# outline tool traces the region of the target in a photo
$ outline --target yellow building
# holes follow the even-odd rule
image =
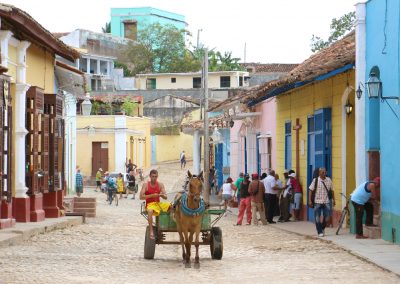
[[[150,119],[145,117],[134,117],[122,115],[92,115],[88,116],[77,116],[77,164],[85,177],[94,176],[100,167],[105,171],[125,173],[125,163],[130,159],[139,168],[146,169],[150,168],[151,162]]]
[[[355,94],[354,90],[355,82],[354,64],[355,60],[355,45],[354,32],[331,46],[315,54],[291,71],[291,74],[281,79],[268,83],[259,89],[256,96],[252,96],[247,105],[251,106],[271,97],[276,97],[277,109],[276,121],[277,163],[276,171],[281,174],[286,169],[294,169],[303,187],[303,217],[313,221],[313,210],[307,207],[308,187],[311,182],[314,169],[320,167],[326,167],[328,175],[332,178],[335,194],[336,206],[334,210],[334,221],[338,221],[343,204],[340,192],[348,197],[355,187],[355,138],[354,134],[355,116],[352,107],[355,103]]]

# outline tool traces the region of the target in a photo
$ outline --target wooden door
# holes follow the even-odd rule
[[[12,138],[12,110],[10,90],[10,85],[8,77],[1,76],[0,79],[0,176],[1,174],[0,183],[0,200],[6,200],[7,202],[11,202],[12,193],[11,186],[11,179],[12,181],[11,172],[12,166],[11,162]]]
[[[99,168],[103,168],[103,172],[108,171],[108,142],[92,142],[92,176],[94,177],[96,174]]]

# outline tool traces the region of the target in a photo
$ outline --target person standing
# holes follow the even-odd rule
[[[240,195],[239,212],[237,221],[236,225],[242,225],[242,221],[244,216],[245,211],[246,211],[247,219],[247,225],[250,225],[252,220],[251,197],[248,190],[249,190],[250,181],[249,178],[249,174],[245,173],[243,180],[239,183],[238,187],[238,191],[240,191]]]
[[[116,181],[117,185],[117,193],[121,194],[120,195],[120,199],[122,199],[122,195],[124,191],[124,181],[122,173],[119,173]]]
[[[127,194],[125,198],[127,198],[129,193],[132,193],[133,195],[134,196],[130,199],[135,199],[135,195],[137,192],[136,181],[134,173],[134,171],[130,171],[128,176],[127,177],[128,183]]]
[[[234,186],[233,181],[231,177],[228,177],[226,181],[222,186],[220,192],[221,194],[222,192],[222,199],[224,207],[225,212],[226,210],[227,210],[228,203],[233,197],[237,189],[235,185]],[[225,213],[225,217],[226,216],[226,212]]]
[[[240,192],[240,185],[242,181],[243,183],[244,178],[244,174],[241,172],[239,175],[239,176],[235,182],[235,185],[237,189],[236,195],[237,201],[240,207],[240,201],[241,197]]]
[[[308,189],[312,192],[315,191],[314,210],[315,222],[317,233],[319,237],[323,237],[325,234],[325,229],[326,225],[329,220],[330,216],[330,199],[332,199],[332,205],[335,206],[335,202],[333,198],[333,184],[330,178],[326,176],[326,168],[319,168],[319,177],[314,179],[313,180]],[[309,194],[309,206],[312,207],[312,195],[314,194]],[[322,222],[320,221],[322,216]]]
[[[125,163],[126,168],[126,172],[128,173],[135,170],[137,166],[136,165],[132,163],[131,159],[129,159],[127,163]]]
[[[252,180],[249,186],[249,187],[248,191],[251,196],[252,217],[254,225],[258,225],[257,210],[259,213],[261,222],[264,225],[268,224],[265,218],[265,212],[264,205],[263,203],[265,190],[263,182],[259,181],[259,178],[258,173],[253,173],[252,176]]]
[[[216,167],[212,166],[209,171],[209,179],[210,195],[211,195],[213,191],[213,189],[215,186],[215,168]],[[217,194],[217,190],[215,190],[215,194]]]
[[[302,196],[302,188],[297,178],[296,179],[296,174],[293,170],[293,172],[289,174],[289,178],[290,186],[292,190],[293,198],[293,208],[294,218],[295,222],[300,220],[300,215]]]
[[[164,185],[163,183],[157,181],[158,177],[158,171],[153,168],[150,172],[150,179],[147,183],[143,183],[143,185],[140,194],[140,200],[146,200],[146,210],[148,215],[149,237],[151,239],[155,239],[153,228],[153,216],[159,216],[160,212],[168,212],[171,206],[171,202],[160,202],[160,197],[167,200],[167,196]]]
[[[96,187],[95,192],[99,191],[97,190],[98,188],[101,192],[101,188],[102,180],[101,182],[102,176],[102,170],[103,172],[102,168],[101,169],[100,167],[96,173],[95,179],[96,181]]]
[[[266,217],[267,221],[271,224],[276,223],[273,219],[275,210],[278,203],[277,195],[279,192],[278,187],[276,184],[275,175],[275,171],[271,169],[268,175],[263,181],[263,183],[265,188],[264,203],[266,207]]]
[[[376,192],[380,186],[380,177],[376,177],[373,181],[368,181],[361,184],[355,189],[351,195],[351,200],[353,205],[355,209],[356,219],[356,239],[364,239],[369,237],[363,235],[363,228],[362,221],[364,212],[364,208],[366,212],[366,226],[376,226],[373,223],[373,206],[370,200],[376,198]]]
[[[180,157],[181,169],[185,169],[186,165],[186,160],[185,151],[183,150],[180,155]]]
[[[76,176],[75,187],[77,196],[80,197],[83,192],[83,177],[79,168],[77,170]]]

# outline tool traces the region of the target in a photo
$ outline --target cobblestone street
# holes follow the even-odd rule
[[[224,251],[222,260],[211,260],[209,246],[200,246],[201,269],[197,270],[193,268],[185,269],[181,261],[181,252],[178,245],[157,245],[154,260],[144,260],[143,250],[146,221],[140,214],[140,200],[122,199],[118,207],[106,204],[104,194],[95,192],[93,188],[86,188],[83,196],[97,196],[97,218],[88,218],[86,224],[37,236],[21,245],[0,249],[0,269],[4,283],[155,283],[159,281],[166,283],[182,283],[186,282],[201,283],[306,283],[314,282],[333,283],[399,283],[400,279],[396,276],[356,257],[326,241],[285,232],[270,226],[248,226],[234,227],[235,215],[229,214],[217,223],[223,230]],[[184,174],[177,163],[159,165],[159,180],[165,183],[168,192],[172,193],[181,188]]]

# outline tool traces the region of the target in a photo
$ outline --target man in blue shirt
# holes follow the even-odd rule
[[[356,239],[364,239],[369,237],[363,235],[363,231],[362,220],[365,208],[366,214],[366,226],[376,226],[373,223],[373,205],[368,201],[376,196],[376,191],[380,186],[380,177],[376,177],[373,181],[368,181],[361,184],[355,189],[351,195],[351,200],[353,205],[355,209],[356,219]]]

